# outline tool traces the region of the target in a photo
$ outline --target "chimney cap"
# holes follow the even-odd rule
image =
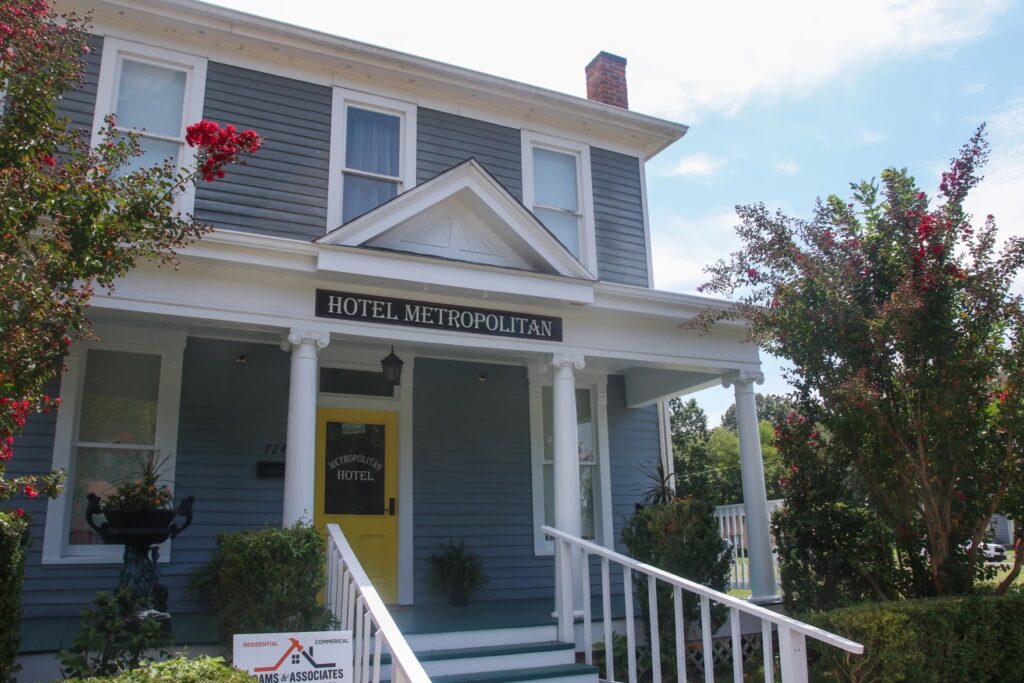
[[[624,65],[627,63],[626,58],[604,51],[600,51],[591,61],[586,67],[586,69],[590,69],[597,62],[603,60],[609,60],[618,62]]]

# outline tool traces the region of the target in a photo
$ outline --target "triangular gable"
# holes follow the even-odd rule
[[[592,280],[597,279],[538,220],[475,160],[470,159],[315,240],[318,244],[369,247]]]

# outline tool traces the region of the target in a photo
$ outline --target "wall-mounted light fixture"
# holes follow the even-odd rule
[[[385,381],[392,386],[398,386],[401,382],[401,378],[402,368],[404,363],[395,353],[392,345],[391,351],[386,357],[381,360],[381,366]]]

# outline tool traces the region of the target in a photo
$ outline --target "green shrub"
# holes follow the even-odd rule
[[[146,617],[147,606],[145,600],[136,598],[131,588],[121,588],[113,597],[102,591],[96,595],[92,607],[84,609],[82,625],[72,648],[61,652],[60,659],[64,677],[112,676],[139,667],[151,653],[172,644],[172,639],[161,620]]]
[[[666,504],[638,508],[621,532],[621,539],[633,558],[721,592],[728,590],[731,563],[728,543],[722,539],[712,506],[707,501],[684,496]],[[675,670],[674,622],[673,617],[672,588],[659,581],[657,600],[663,672]],[[633,574],[638,604],[642,611],[645,631],[649,631],[648,602],[648,581],[646,575]],[[683,608],[685,623],[694,623],[700,619],[699,597],[684,591]],[[724,620],[725,609],[718,605],[712,607],[712,621],[715,628]],[[649,651],[644,651],[637,656],[638,666],[649,666]]]
[[[20,643],[21,597],[24,574],[25,555],[30,541],[28,519],[9,511],[0,511],[0,682],[5,682],[11,679],[17,670],[16,659]]]
[[[196,573],[191,586],[212,600],[222,641],[229,644],[234,633],[248,633],[325,630],[334,625],[333,615],[318,603],[317,597],[326,587],[326,542],[318,531],[310,526],[298,524],[287,529],[271,528],[219,534],[211,561]]]
[[[71,683],[78,681],[85,683],[249,683],[257,679],[240,670],[227,665],[222,658],[200,657],[193,659],[177,657],[158,662],[150,662],[138,668],[114,677],[79,679],[71,679]]]
[[[1024,595],[1019,591],[1005,596],[981,595],[919,599],[866,604],[824,612],[809,613],[801,617],[810,623],[863,644],[866,652],[857,657],[824,645],[813,645],[815,674],[820,678],[849,683],[948,683],[952,681],[970,681],[974,683],[1023,681],[1024,674],[1016,664],[1024,653],[1024,621],[1018,617],[1024,609]]]

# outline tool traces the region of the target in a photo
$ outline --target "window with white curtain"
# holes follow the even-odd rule
[[[358,217],[392,199],[413,186],[415,175],[415,106],[405,103],[336,87],[333,104],[328,221],[327,229],[333,229]]]
[[[104,41],[97,91],[97,104],[93,125],[93,146],[100,142],[99,133],[108,114],[116,114],[116,131],[121,137],[132,131],[138,134],[142,155],[129,160],[119,172],[127,173],[140,168],[153,166],[169,160],[177,167],[191,166],[196,152],[185,144],[186,127],[202,119],[207,60],[195,56],[108,37]],[[188,186],[178,199],[176,206],[182,212],[192,211],[194,188]]]
[[[522,148],[524,192],[524,203],[555,238],[583,264],[596,274],[596,244],[594,235],[589,145],[524,130],[522,134]]]

